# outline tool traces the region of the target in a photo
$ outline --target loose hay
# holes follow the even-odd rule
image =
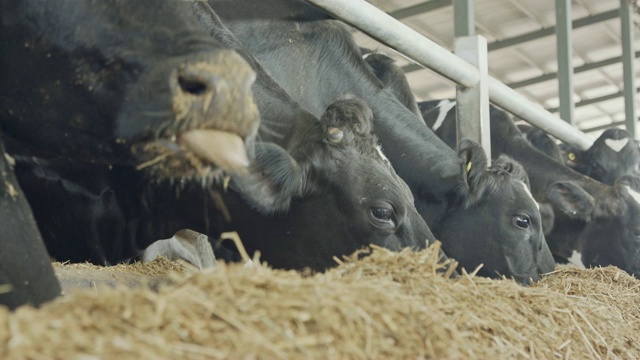
[[[160,359],[273,358],[510,358],[640,358],[640,342],[635,339],[640,329],[640,282],[614,267],[586,270],[563,267],[532,287],[522,287],[510,280],[495,280],[466,276],[451,280],[437,274],[433,247],[424,251],[395,253],[380,249],[360,260],[349,260],[327,273],[314,275],[275,270],[262,266],[223,265],[216,269],[200,273],[172,273],[174,284],[161,287],[157,293],[146,289],[103,289],[97,294],[92,291],[76,291],[40,308],[23,307],[12,313],[0,308],[0,358],[147,358]]]

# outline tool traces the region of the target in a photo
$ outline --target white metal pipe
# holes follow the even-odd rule
[[[363,0],[306,0],[360,30],[375,39],[462,86],[470,87],[475,85],[479,80],[479,73],[476,68],[379,9]],[[565,123],[557,117],[535,104],[494,78],[490,77],[489,82],[489,89],[490,99],[496,104],[526,121],[548,132],[563,141],[584,150],[591,146],[594,140],[577,129]]]
[[[491,77],[489,80],[489,86],[490,98],[493,103],[502,107],[513,114],[551,134],[564,142],[578,147],[583,150],[588,149],[592,144],[594,140],[574,127],[555,116],[537,104],[533,103],[498,80]]]
[[[467,87],[471,87],[477,84],[479,80],[479,73],[476,68],[404,24],[372,5],[363,0],[306,0],[323,9],[339,19],[356,27],[361,31],[378,40],[391,48],[399,51],[423,66],[427,67],[461,85]]]

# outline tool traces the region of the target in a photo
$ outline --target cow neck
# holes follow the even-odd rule
[[[554,182],[561,181],[571,181],[580,186],[596,199],[601,194],[614,190],[611,187],[592,179],[573,170],[561,164],[534,148],[524,139],[519,137],[515,138],[512,137],[502,145],[502,148],[492,149],[495,157],[503,152],[521,163],[528,173],[532,191],[536,199],[540,200],[544,199],[547,191]]]
[[[129,232],[136,234],[136,241],[139,247],[144,248],[156,240],[172,237],[178,230],[188,229],[217,238],[225,228],[227,222],[224,213],[229,211],[224,204],[224,190],[215,186],[203,186],[198,180],[180,182],[179,180],[171,183],[166,180],[160,183],[148,183],[142,186],[139,193],[141,206],[138,220],[128,223]]]

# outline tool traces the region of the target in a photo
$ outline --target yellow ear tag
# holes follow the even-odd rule
[[[472,162],[468,162],[466,167],[466,171],[468,174],[472,166]]]
[[[574,161],[576,158],[575,154],[573,153],[569,153],[568,156],[569,160]]]

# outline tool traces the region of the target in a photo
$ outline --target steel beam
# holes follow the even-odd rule
[[[622,125],[625,125],[626,121],[617,121],[609,124],[602,125],[590,128],[585,129],[581,130],[585,133],[588,133],[601,130],[605,130],[614,127]]]
[[[556,0],[556,40],[558,73],[558,90],[560,106],[560,118],[572,125],[574,124],[573,79],[573,68],[572,64],[573,50],[572,41],[571,0]]]
[[[488,44],[488,50],[491,51],[520,44],[526,42],[538,39],[555,34],[555,26],[534,31],[510,38],[496,41]],[[572,28],[575,29],[619,17],[618,10],[609,11],[589,16],[575,20],[572,24]]]
[[[598,97],[580,101],[580,102],[575,103],[575,107],[581,107],[593,104],[600,102],[617,98],[621,97],[625,94],[624,93],[620,91],[618,92],[617,92]],[[559,110],[558,106],[553,108],[546,108],[546,110],[553,113],[559,111]],[[636,89],[636,92],[640,91],[640,87],[639,89]]]
[[[488,44],[488,51],[491,51],[507,47],[518,45],[522,43],[542,38],[547,36],[551,36],[555,34],[555,26],[534,31],[510,38],[496,41]],[[589,16],[575,20],[572,24],[572,28],[575,29],[619,17],[619,10],[612,10],[609,11]],[[402,68],[406,74],[407,73],[424,68],[415,64],[410,64]]]
[[[575,74],[597,69],[606,66],[618,63],[622,61],[622,56],[618,56],[616,57],[610,58],[599,61],[584,64],[580,66],[573,69]],[[546,81],[557,79],[558,75],[557,71],[552,73],[548,73],[540,76],[506,84],[508,86],[514,89],[532,85]],[[636,51],[634,55],[636,59],[640,57],[640,51]]]
[[[454,37],[470,36],[475,35],[474,3],[473,0],[453,0],[454,20]]]
[[[634,35],[634,29],[633,16],[634,10],[632,4],[627,0],[620,0],[621,35],[622,39],[622,52],[623,72],[624,86],[623,91],[624,95],[625,110],[626,128],[636,139],[636,96],[635,73]]]
[[[388,13],[389,15],[398,20],[412,16],[417,15],[435,10],[451,5],[451,0],[433,0],[420,3],[404,8],[393,11]]]
[[[456,37],[455,48],[455,53],[461,58],[473,65],[476,66],[480,73],[480,81],[475,87],[467,87],[457,86],[456,99],[457,103],[456,110],[456,136],[458,145],[462,139],[469,139],[481,144],[487,156],[488,162],[490,166],[491,152],[490,125],[489,112],[488,70],[487,43],[486,39],[478,35],[473,36]]]

